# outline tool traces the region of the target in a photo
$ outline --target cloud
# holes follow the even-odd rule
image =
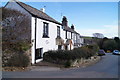
[[[91,34],[96,33],[101,33],[106,37],[112,38],[113,37],[118,36],[118,25],[105,25],[103,26],[99,29],[95,28],[97,29],[90,29],[92,28],[85,29],[81,29],[77,30],[81,35],[86,36],[94,36]]]
[[[113,37],[118,36],[118,25],[105,25],[104,28],[105,26],[105,30],[104,34],[109,37]]]

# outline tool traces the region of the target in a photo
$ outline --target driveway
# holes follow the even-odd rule
[[[82,68],[70,69],[64,70],[60,70],[56,69],[58,70],[43,71],[39,71],[35,70],[37,71],[33,70],[35,71],[18,72],[3,72],[3,78],[118,78],[118,57],[120,56],[116,55],[112,55],[111,53],[106,53],[106,55],[104,56],[102,56],[101,60],[97,63],[93,65],[86,67]]]

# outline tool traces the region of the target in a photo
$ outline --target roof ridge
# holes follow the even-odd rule
[[[19,2],[32,8],[43,13],[47,15],[47,14],[39,10],[38,9],[31,6],[20,1],[17,1],[19,4]],[[16,1],[16,0],[15,0],[15,1]]]
[[[27,4],[26,4],[20,1],[17,0],[18,1],[14,0],[15,2],[18,3],[21,7],[23,7],[24,9],[27,10],[29,13],[35,15],[35,16],[40,16],[39,14],[41,13],[41,16],[44,18],[46,17],[46,19],[55,23],[61,24],[60,22],[57,21],[53,18],[47,14],[37,9],[37,8],[35,8]],[[36,12],[32,12],[29,10],[27,8],[30,8],[33,9],[34,11],[36,11]],[[37,12],[38,12],[38,15],[37,15]],[[27,6],[25,7],[25,6]],[[26,8],[26,7],[28,7]]]

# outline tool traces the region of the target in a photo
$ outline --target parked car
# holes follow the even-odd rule
[[[105,51],[103,50],[99,50],[98,52],[98,56],[102,56],[105,55]]]
[[[120,51],[119,50],[115,50],[114,49],[113,54],[118,55],[120,55]]]
[[[107,53],[111,53],[111,51],[109,50],[107,50]]]

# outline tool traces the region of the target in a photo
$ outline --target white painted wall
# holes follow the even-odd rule
[[[81,43],[80,47],[82,47],[84,43],[84,38],[80,37],[80,45]]]
[[[71,39],[71,32],[67,31],[67,39]]]
[[[73,42],[76,43],[76,33],[73,33]]]
[[[74,37],[75,33],[70,34],[72,33],[69,31],[67,31],[67,39],[66,38],[66,31],[64,29],[64,42],[65,44],[68,38],[69,39],[73,40],[71,41],[73,42],[73,46],[72,44],[71,49],[74,49],[74,43],[75,35]],[[68,50],[70,50],[70,45],[68,45]],[[71,38],[71,34],[72,35],[72,39]]]
[[[61,35],[60,33],[62,39],[66,39],[65,38],[64,32],[65,33],[62,28],[61,25],[57,24],[55,24],[55,23],[40,19],[41,18],[37,18],[37,22],[36,26],[37,24],[36,29],[36,49],[41,48],[43,48],[43,53],[50,50],[57,50],[58,49],[58,45],[56,45],[57,31],[57,26],[60,26],[60,31]],[[34,49],[35,45],[35,19],[36,18],[32,17],[32,29],[31,27],[32,32],[31,37],[33,42],[31,43],[33,43],[32,50],[32,63],[36,62],[34,61],[35,59],[35,47]],[[49,34],[49,38],[43,38],[43,22],[44,22],[48,23],[49,27],[49,32],[48,30]]]
[[[45,20],[39,19],[37,17],[37,34],[36,39],[37,37],[36,42],[36,48],[42,48],[43,46],[44,50],[43,48],[43,52],[45,52],[49,50],[57,50],[58,48],[58,46],[56,44],[57,30],[57,26],[60,26],[61,29],[61,25],[56,24]],[[49,38],[43,38],[43,22],[44,22],[48,23],[49,27],[49,32],[48,30],[49,34]],[[60,30],[62,31],[62,29]],[[62,32],[60,33],[62,34]]]

